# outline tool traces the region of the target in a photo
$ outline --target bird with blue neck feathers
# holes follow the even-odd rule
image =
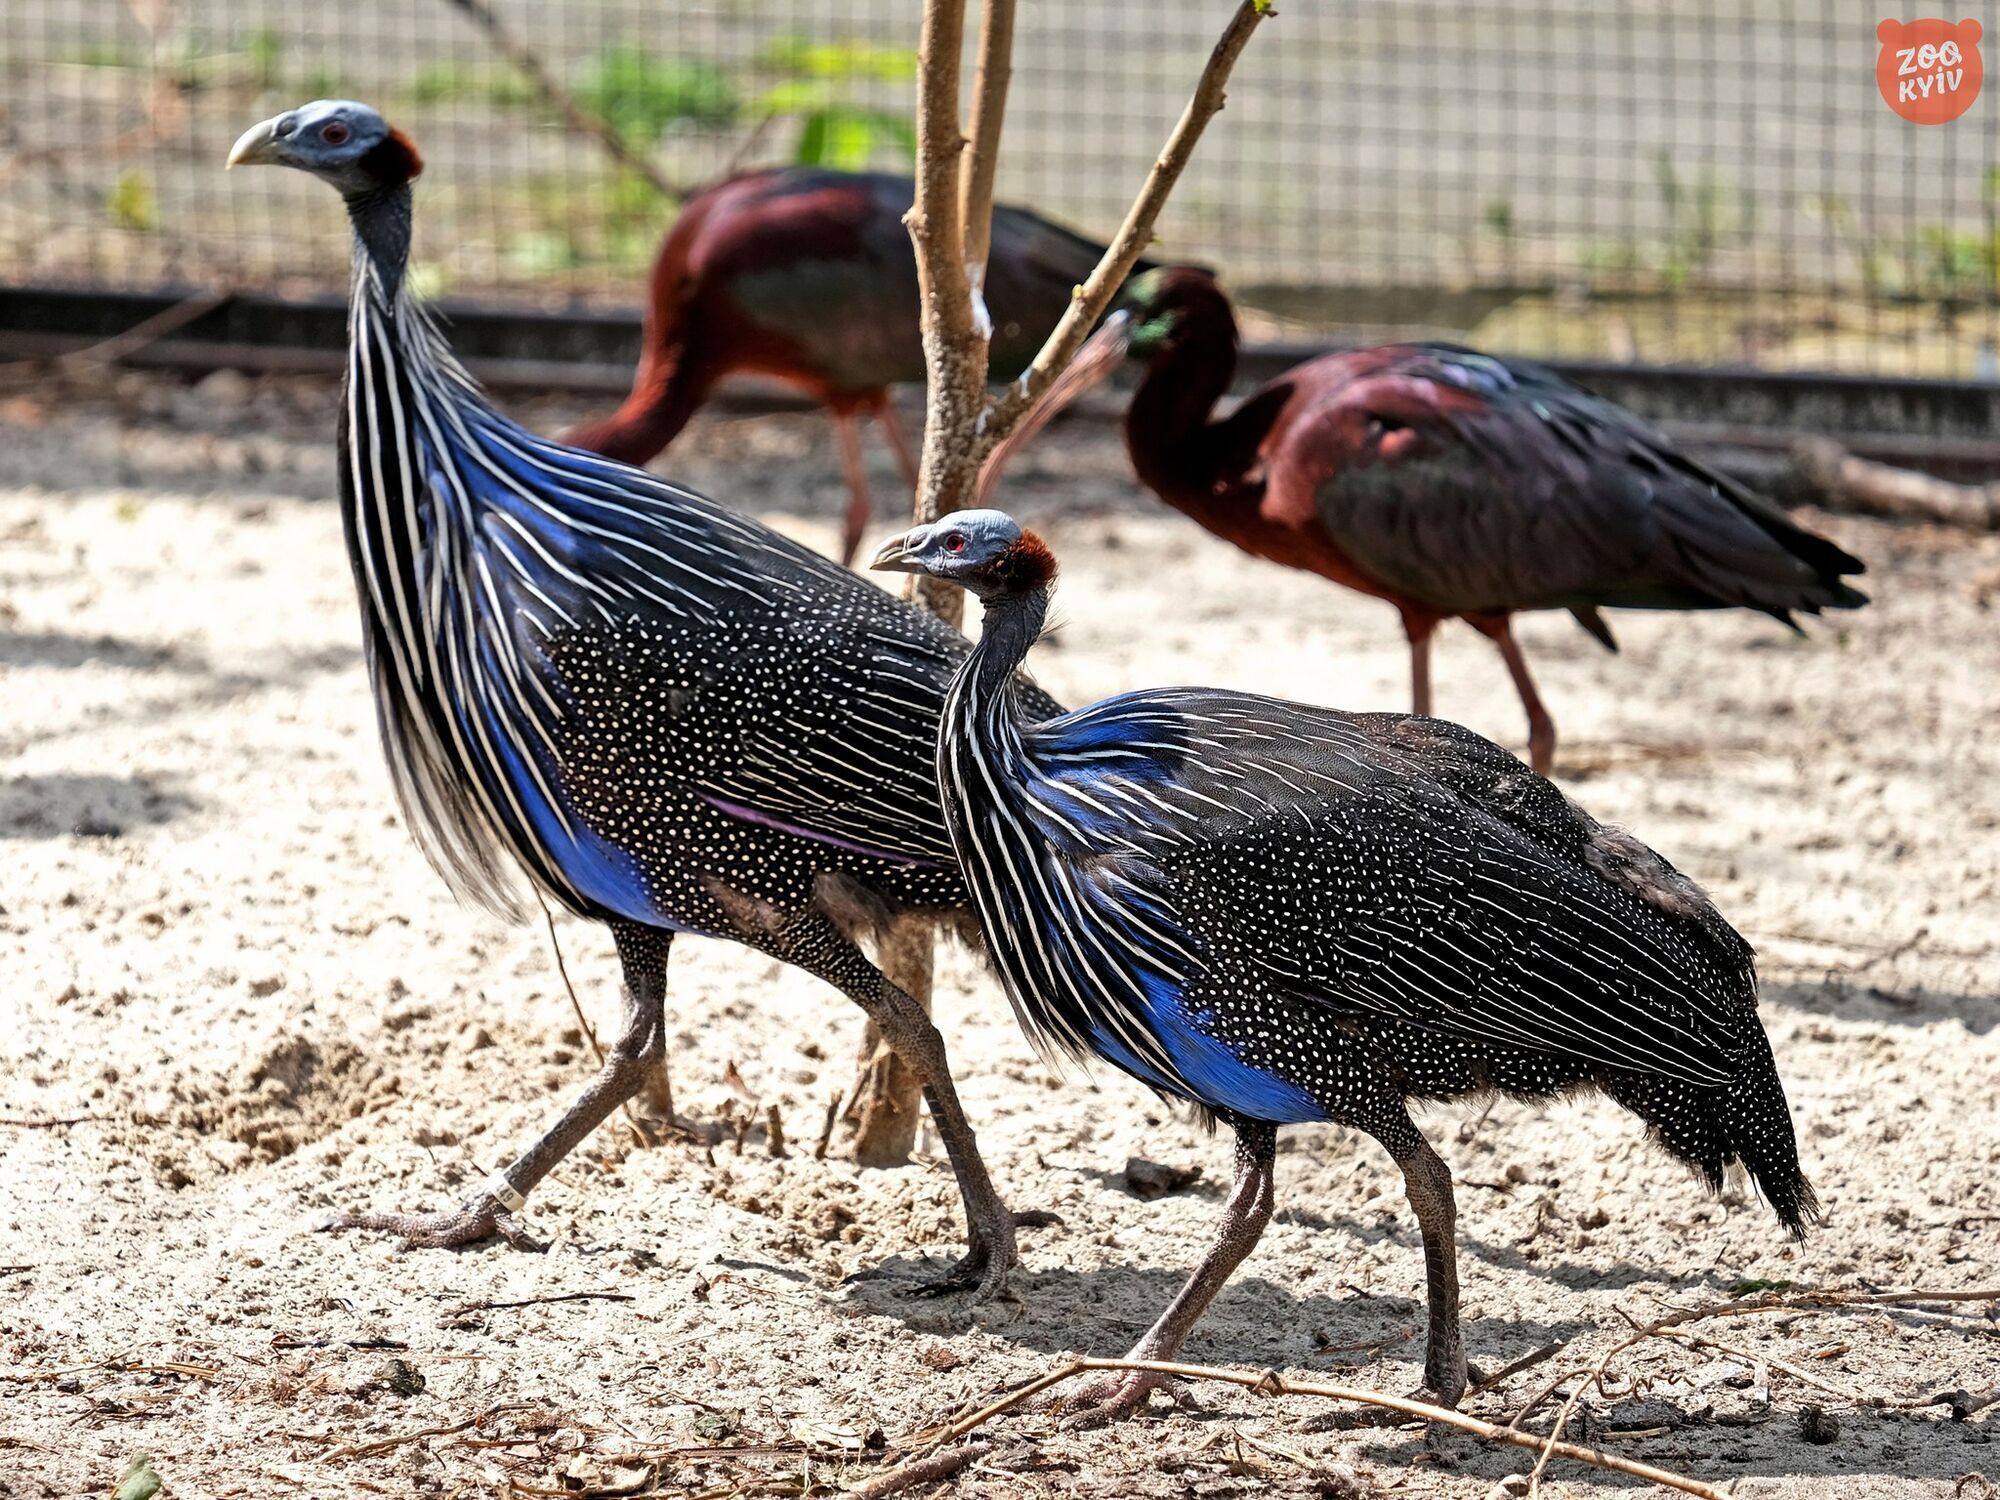
[[[891,539],[873,565],[960,582],[985,604],[981,639],[955,675],[941,721],[936,763],[947,824],[996,965],[1026,1032],[1046,1053],[1103,1059],[1236,1133],[1236,1177],[1215,1245],[1129,1358],[1169,1362],[1220,1287],[1255,1245],[1272,1210],[1276,1129],[1285,1124],[1330,1120],[1371,1134],[1399,1165],[1423,1237],[1429,1296],[1425,1394],[1449,1406],[1466,1390],[1450,1171],[1411,1121],[1409,1104],[1497,1093],[1533,1101],[1597,1088],[1640,1116],[1660,1143],[1718,1190],[1732,1166],[1748,1168],[1785,1228],[1800,1236],[1816,1213],[1769,1043],[1759,1023],[1752,951],[1694,883],[1633,837],[1600,825],[1504,750],[1460,727],[1426,717],[1342,712],[1242,693],[1195,688],[1133,692],[1054,718],[1021,695],[1018,674],[1044,623],[1057,564],[1046,545],[1001,512],[972,509]],[[1086,1420],[1112,1417],[1139,1405],[1162,1378],[1143,1371],[1107,1378],[1084,1398]]]
[[[462,898],[508,917],[522,914],[523,889],[611,928],[625,977],[627,1022],[601,1073],[553,1129],[455,1212],[348,1215],[337,1226],[391,1230],[413,1245],[459,1246],[496,1233],[528,1244],[518,1215],[527,1192],[639,1086],[664,1053],[666,957],[679,932],[736,940],[818,976],[861,1004],[919,1077],[966,1202],[969,1252],[950,1282],[994,1296],[1014,1261],[1014,1223],[994,1190],[952,1086],[941,1039],[922,1009],[867,961],[854,939],[907,913],[964,920],[967,896],[940,814],[932,762],[945,685],[968,646],[938,621],[755,522],[636,468],[531,435],[488,403],[406,285],[418,150],[365,103],[319,100],[254,126],[235,143],[229,165],[283,165],[311,173],[342,194],[355,240],[348,372],[339,423],[341,505],[379,725],[402,812],[429,859]]]

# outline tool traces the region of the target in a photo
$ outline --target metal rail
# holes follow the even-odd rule
[[[1548,360],[1550,369],[1667,426],[1686,441],[1710,448],[1773,451],[1803,434],[1832,435],[1860,456],[1964,479],[2000,477],[2000,383]],[[448,302],[443,308],[455,347],[476,376],[496,388],[613,396],[627,390],[640,347],[641,323],[637,311],[514,309]],[[347,306],[342,297],[284,298],[242,293],[175,325],[170,334],[122,351],[123,363],[193,370],[232,367],[259,372],[332,373],[341,369]],[[104,344],[203,295],[200,291],[113,292],[72,288],[0,287],[0,360],[53,359]],[[1244,349],[1238,375],[1245,384],[1264,381],[1332,346],[1270,343]],[[738,410],[801,409],[808,403],[780,385],[756,381],[733,383],[724,399]]]

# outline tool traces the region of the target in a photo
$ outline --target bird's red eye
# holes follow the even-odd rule
[[[350,137],[350,129],[341,121],[332,121],[323,126],[320,133],[323,142],[331,146],[338,146],[347,142]]]
[[[945,548],[952,553],[960,553],[964,551],[966,544],[966,539],[961,533],[951,533],[945,539]]]

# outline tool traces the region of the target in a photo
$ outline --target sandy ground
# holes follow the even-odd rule
[[[1063,1221],[1025,1234],[1017,1304],[973,1309],[908,1290],[955,1251],[955,1194],[934,1146],[909,1170],[865,1173],[810,1148],[851,1069],[859,1019],[823,987],[732,946],[681,943],[669,998],[680,1109],[710,1139],[637,1148],[625,1128],[602,1131],[530,1203],[550,1252],[400,1253],[382,1238],[309,1233],[330,1208],[445,1206],[549,1122],[592,1064],[540,929],[507,930],[456,906],[399,827],[376,744],[331,488],[329,387],[215,380],[198,391],[129,377],[85,390],[0,397],[0,1496],[105,1495],[129,1455],[150,1453],[170,1496],[563,1493],[631,1487],[716,1495],[836,1491],[879,1467],[878,1447],[1073,1350],[1116,1353],[1149,1321],[1204,1244],[1228,1150],[1118,1075],[1059,1079],[1032,1058],[991,979],[952,954],[938,1004],[967,1104],[1004,1192]],[[1797,641],[1760,619],[1623,617],[1616,659],[1554,616],[1523,631],[1566,735],[1562,776],[1597,815],[1632,827],[1701,879],[1762,951],[1766,1016],[1828,1220],[1802,1252],[1748,1196],[1711,1200],[1608,1102],[1431,1114],[1427,1128],[1458,1176],[1470,1350],[1492,1368],[1565,1338],[1567,1351],[1466,1404],[1502,1421],[1553,1375],[1593,1364],[1639,1321],[1773,1283],[1855,1290],[2000,1287],[2000,754],[1994,748],[2000,541],[1818,518],[1872,564],[1877,606]],[[1576,1422],[1617,1451],[1756,1496],[1992,1495],[1994,1419],[1890,1404],[2000,1381],[1994,1302],[1920,1309],[1816,1311],[1697,1325],[1720,1346],[1654,1339],[1618,1355]],[[1239,556],[1136,498],[1109,431],[1058,427],[1014,487],[1066,558],[1065,625],[1037,668],[1072,703],[1134,685],[1203,680],[1370,709],[1404,705],[1400,638],[1381,606]],[[953,1495],[1499,1495],[1530,1457],[1412,1428],[1355,1429],[1328,1403],[1201,1385],[1199,1407],[1076,1436],[1010,1417],[997,1456],[948,1487]],[[1191,1342],[1189,1358],[1408,1390],[1421,1359],[1422,1261],[1396,1173],[1374,1145],[1329,1127],[1284,1136],[1277,1221]],[[840,499],[826,429],[815,417],[707,420],[675,456],[674,472],[821,543]],[[1441,710],[1514,745],[1519,714],[1482,642],[1460,630],[1440,650]],[[596,1025],[615,1015],[614,964],[601,931],[567,922],[561,944]],[[1132,1155],[1203,1174],[1152,1202],[1126,1190]],[[1652,1493],[1558,1461],[1545,1495]],[[735,1122],[778,1108],[788,1154]],[[1836,1418],[1831,1442],[1801,1437],[1809,1402]]]

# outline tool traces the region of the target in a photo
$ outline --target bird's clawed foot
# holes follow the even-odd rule
[[[1461,1351],[1455,1357],[1427,1361],[1423,1384],[1410,1394],[1408,1399],[1422,1402],[1449,1410],[1456,1410],[1468,1387],[1468,1380],[1475,1384],[1484,1378],[1482,1372],[1467,1364]]]
[[[533,1237],[515,1215],[484,1190],[456,1210],[427,1215],[371,1212],[352,1212],[334,1215],[314,1227],[322,1231],[359,1230],[391,1233],[400,1236],[402,1249],[460,1249],[498,1236],[516,1249],[540,1253],[549,1247]]]
[[[1079,1385],[1055,1390],[1030,1405],[1029,1410],[1059,1417],[1065,1430],[1082,1431],[1122,1420],[1145,1407],[1155,1391],[1169,1395],[1176,1407],[1193,1412],[1200,1409],[1183,1380],[1160,1372],[1147,1370],[1119,1370],[1106,1372]]]
[[[1009,1294],[1008,1282],[1010,1274],[1019,1261],[1015,1238],[1016,1217],[1002,1208],[990,1227],[972,1230],[968,1252],[941,1277],[921,1282],[916,1294],[929,1298],[968,1293],[970,1305],[982,1305]]]

